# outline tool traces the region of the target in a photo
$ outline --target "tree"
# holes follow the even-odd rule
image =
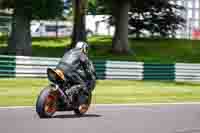
[[[9,54],[26,55],[31,55],[32,51],[31,37],[30,30],[30,23],[32,19],[53,19],[62,15],[63,8],[63,4],[62,0],[1,0],[0,3],[0,8],[4,9],[8,8],[13,9],[12,24],[12,29],[11,34],[8,41],[8,52]]]
[[[72,3],[73,8],[74,22],[72,37],[72,41],[71,48],[73,48],[78,41],[86,41],[86,34],[85,21],[85,17],[87,9],[88,0],[73,0]]]
[[[112,50],[114,53],[121,54],[129,54],[131,52],[129,47],[128,38],[128,13],[130,9],[130,0],[120,0],[118,1],[113,3],[113,16],[115,20],[115,28],[116,28],[114,36],[112,42]]]
[[[185,21],[178,13],[183,12],[181,11],[185,9],[183,7],[176,5],[178,4],[170,3],[173,1],[167,0],[147,0],[149,1],[143,0],[119,0],[115,1],[111,0],[97,0],[96,5],[96,13],[99,14],[109,14],[113,16],[110,19],[111,24],[114,24],[116,29],[112,44],[113,51],[116,53],[129,53],[128,36],[128,34],[134,34],[138,37],[144,33],[141,31],[145,30],[150,32],[152,36],[158,34],[163,37],[172,36],[175,34],[175,31],[183,26]],[[90,7],[90,12],[94,11],[94,7]],[[127,32],[128,29],[128,33]]]
[[[129,30],[130,35],[131,34],[136,35],[137,38],[141,36],[142,34],[146,34],[142,31],[147,31],[151,34],[152,38],[153,36],[168,37],[174,37],[177,29],[183,28],[185,21],[180,14],[177,13],[184,11],[184,7],[178,5],[169,1],[170,0],[161,1],[147,0],[149,1],[139,0],[141,1],[136,1],[135,5],[132,5],[130,12],[129,26],[133,27]]]
[[[113,53],[122,54],[129,54],[131,51],[129,47],[128,40],[128,11],[129,13],[131,3],[135,1],[133,0],[97,0],[97,10],[96,8],[97,13],[103,12],[104,13],[112,15],[114,22],[113,24],[115,25],[115,31],[114,36],[112,42],[112,51]]]
[[[74,24],[73,28],[72,39],[71,48],[73,48],[78,41],[87,41],[87,33],[85,25],[86,22],[85,18],[87,13],[89,12],[95,14],[96,14],[96,9],[95,9],[97,4],[97,0],[72,0],[73,13],[74,17]],[[88,8],[89,6],[89,10]]]

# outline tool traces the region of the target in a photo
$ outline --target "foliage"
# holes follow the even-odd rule
[[[96,14],[94,15],[103,14],[112,14],[111,4],[112,6],[111,1],[112,0],[89,0],[88,3],[89,3],[88,6],[88,10],[89,14]]]
[[[143,0],[133,0],[135,1],[131,1],[131,9],[129,13],[129,34],[132,34],[137,36],[138,37],[139,37],[147,32],[143,32],[148,30],[148,34],[149,32],[151,36],[158,36],[165,37],[174,36],[177,29],[180,29],[184,27],[185,21],[181,15],[181,12],[185,11],[184,7],[178,5],[169,0],[147,0],[149,1]],[[89,9],[90,13],[95,11],[96,14],[113,14],[113,9],[112,5],[114,5],[112,0],[97,0],[96,5],[92,5]],[[114,20],[115,19],[111,18],[109,20],[111,25],[115,24],[114,23]]]
[[[185,21],[180,14],[184,9],[183,7],[171,2],[168,0],[164,1],[162,0],[158,1],[152,0],[145,1],[143,0],[139,0],[141,1],[136,1],[136,3],[132,5],[130,16],[129,24],[131,28],[130,29],[130,34],[135,34],[138,38],[141,34],[145,34],[144,33],[143,31],[147,31],[153,36],[157,35],[163,37],[167,37],[176,35],[175,34],[177,29],[181,29],[184,25]]]
[[[31,17],[31,19],[52,19],[56,17],[61,17],[63,11],[64,5],[62,0],[2,0],[0,3],[0,7],[4,9],[7,8],[13,9],[18,8],[19,8],[25,12],[25,15]]]

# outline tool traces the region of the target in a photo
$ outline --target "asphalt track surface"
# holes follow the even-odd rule
[[[88,113],[82,117],[77,117],[71,112],[62,112],[56,113],[54,117],[50,119],[40,119],[37,115],[34,108],[29,108],[7,109],[9,108],[0,109],[0,133],[200,133],[200,104],[180,104],[176,105],[150,105],[146,106],[142,105],[130,106],[92,106]]]

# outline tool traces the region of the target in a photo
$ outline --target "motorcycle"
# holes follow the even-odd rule
[[[60,111],[74,111],[75,115],[79,115],[80,116],[85,114],[88,110],[90,106],[92,98],[92,91],[95,87],[96,83],[96,76],[95,69],[92,63],[91,61],[90,63],[90,67],[93,74],[92,78],[91,79],[86,81],[87,87],[89,87],[91,91],[90,90],[88,95],[88,93],[86,94],[83,90],[75,88],[79,86],[74,87],[74,83],[66,78],[65,82],[61,77],[57,71],[57,70],[49,68],[47,70],[48,79],[50,82],[50,84],[42,90],[38,96],[36,103],[36,111],[40,118],[49,118],[53,117],[54,113]],[[74,89],[81,90],[77,93],[79,94],[72,95],[68,95],[67,93],[69,89]]]

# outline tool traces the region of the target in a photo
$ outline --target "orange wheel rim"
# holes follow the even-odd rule
[[[88,112],[87,111],[89,107],[89,106],[85,104],[83,104],[79,106],[79,111],[82,113]]]
[[[56,111],[56,106],[55,97],[50,95],[49,95],[46,100],[45,105],[45,109],[44,107],[45,112],[50,113],[52,113]]]

